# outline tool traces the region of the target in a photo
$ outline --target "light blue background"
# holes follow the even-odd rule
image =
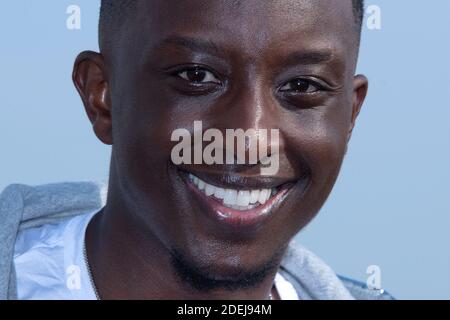
[[[364,30],[359,70],[370,78],[370,93],[359,120],[342,173],[333,193],[318,218],[299,235],[299,240],[318,254],[339,273],[365,281],[368,265],[379,265],[382,272],[382,286],[399,298],[450,299],[450,197],[448,185],[450,181],[450,60],[450,1],[368,0],[368,4],[378,4],[382,10],[382,31]],[[107,179],[110,148],[103,145],[95,138],[70,78],[73,61],[78,52],[85,49],[97,49],[98,2],[90,0],[64,1],[15,0],[1,2],[0,11],[0,189],[13,182],[32,184],[72,180]],[[82,8],[82,30],[71,31],[66,28],[66,7],[75,3]]]

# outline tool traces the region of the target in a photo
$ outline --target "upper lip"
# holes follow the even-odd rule
[[[280,187],[282,185],[295,182],[295,179],[287,179],[282,177],[272,176],[258,176],[252,175],[246,176],[241,173],[237,174],[230,172],[211,172],[195,171],[181,170],[190,175],[191,174],[199,178],[205,182],[214,186],[226,189],[251,190],[258,189],[268,189]]]

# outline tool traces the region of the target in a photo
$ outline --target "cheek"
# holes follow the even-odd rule
[[[184,128],[192,131],[194,119],[199,119],[200,115],[180,111],[180,107],[164,94],[157,95],[154,88],[150,87],[145,90],[137,84],[136,89],[121,93],[124,94],[116,99],[117,107],[113,117],[114,150],[117,168],[124,186],[134,198],[135,203],[145,203],[153,207],[158,206],[160,212],[165,211],[177,205],[175,200],[179,200],[176,195],[184,194],[184,185],[176,174],[171,158],[172,148],[180,142],[171,140],[172,133],[177,129]]]
[[[346,150],[348,130],[350,123],[350,115],[344,110],[338,110],[337,107],[330,107],[324,106],[309,110],[300,116],[296,118],[295,124],[290,125],[296,129],[290,131],[288,138],[287,145],[293,146],[291,152],[296,153],[291,158],[298,159],[302,159],[310,171],[312,187],[316,186],[326,190],[330,189],[334,183],[340,168]]]
[[[327,190],[331,189],[337,177],[345,154],[346,146],[346,131],[340,130],[334,127],[329,127],[329,126],[315,133],[314,136],[307,137],[305,149],[307,150],[306,154],[308,155],[312,176],[312,183],[316,184],[321,187],[323,187]]]
[[[292,232],[294,233],[306,226],[318,213],[328,197],[334,185],[338,175],[346,149],[347,130],[346,121],[341,121],[339,117],[331,116],[325,112],[320,112],[316,110],[311,110],[309,114],[297,119],[295,126],[295,130],[289,130],[289,134],[286,134],[288,147],[286,151],[290,159],[297,161],[295,167],[300,168],[305,168],[309,177],[309,184],[303,197],[299,197],[298,203],[296,205],[296,223],[292,225]]]
[[[141,203],[149,201],[158,203],[167,198],[160,195],[170,193],[167,162],[170,157],[171,146],[170,141],[171,132],[170,125],[170,117],[166,116],[164,112],[147,103],[142,103],[141,99],[131,98],[124,95],[115,101],[113,117],[113,159],[116,172],[120,178],[123,189],[127,190],[128,196],[133,198],[133,203]]]
[[[120,149],[122,154],[128,158],[130,166],[135,168],[138,173],[145,174],[145,172],[156,171],[151,173],[164,174],[161,167],[162,163],[165,163],[170,156],[171,144],[170,138],[175,127],[173,113],[170,107],[172,102],[165,95],[160,92],[159,88],[149,81],[139,80],[140,73],[132,74],[126,73],[121,76],[126,79],[129,85],[118,88],[114,103],[113,131],[114,133],[114,146]]]
[[[172,143],[170,139],[173,127],[171,117],[166,115],[163,111],[154,112],[155,108],[149,108],[127,105],[132,110],[116,115],[116,120],[113,120],[119,128],[115,133],[113,149],[114,173],[120,181],[120,187],[125,196],[128,207],[138,208],[138,223],[144,222],[165,245],[170,246],[171,238],[184,233],[172,222],[175,220],[182,221],[178,215],[179,209],[185,207],[184,198],[184,185],[179,182],[172,166],[170,157],[172,148]],[[151,213],[141,209],[143,208],[152,208]],[[189,225],[189,221],[183,221],[182,225]]]

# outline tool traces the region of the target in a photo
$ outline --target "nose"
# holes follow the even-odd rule
[[[276,125],[276,121],[274,118],[276,115],[276,110],[275,106],[276,102],[271,92],[271,89],[265,84],[263,79],[254,77],[234,85],[234,87],[229,94],[230,98],[227,102],[228,106],[227,111],[224,115],[224,121],[226,121],[231,128],[254,129],[270,129],[271,126]]]
[[[270,86],[266,85],[262,79],[259,80],[250,80],[238,86],[229,93],[220,107],[221,111],[219,116],[215,121],[218,128],[220,128],[226,136],[229,130],[244,132],[246,137],[246,142],[242,150],[238,150],[239,145],[235,142],[233,151],[226,147],[225,153],[228,155],[232,154],[239,164],[256,164],[251,162],[252,156],[257,155],[257,163],[261,163],[265,164],[271,156],[284,151],[284,142],[280,122],[280,114],[282,110],[272,93]],[[247,161],[242,161],[244,156]]]

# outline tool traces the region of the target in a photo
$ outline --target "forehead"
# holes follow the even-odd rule
[[[351,0],[213,0],[160,0],[146,1],[140,0],[136,18],[127,23],[126,33],[133,32],[140,39],[134,42],[149,50],[168,39],[176,37],[184,37],[203,40],[213,44],[223,52],[237,53],[242,57],[250,58],[268,53],[283,54],[290,51],[306,49],[311,50],[326,50],[337,56],[356,56],[357,46],[357,34]]]

